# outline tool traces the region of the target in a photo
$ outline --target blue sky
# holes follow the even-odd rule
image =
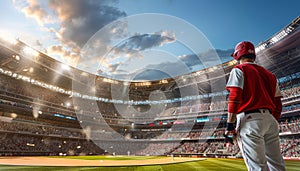
[[[110,23],[119,19],[146,13],[156,13],[169,16],[183,21],[196,29],[206,37],[212,48],[224,51],[234,48],[235,44],[243,40],[247,40],[252,41],[255,45],[269,38],[291,22],[295,18],[300,15],[300,0],[294,0],[285,1],[281,0],[276,1],[268,0],[263,1],[259,0],[246,1],[236,0],[125,0],[115,1],[107,0],[95,1],[87,0],[83,1],[79,0],[5,0],[0,2],[0,31],[1,37],[17,37],[26,43],[37,49],[42,51],[59,60],[74,65],[79,65],[87,67],[88,63],[84,63],[80,57],[79,53],[85,44],[93,34]],[[150,27],[150,24],[156,25],[155,20],[148,22],[147,19],[139,24],[126,25],[127,29],[130,27],[132,32],[134,27],[140,31],[133,34],[138,38],[116,39],[125,44],[118,44],[119,48],[114,48],[114,55],[123,55],[123,58],[98,59],[98,65],[112,73],[117,73],[115,69],[117,68],[124,73],[128,73],[130,71],[137,72],[144,68],[161,63],[165,65],[170,64],[170,60],[163,60],[159,62],[155,59],[146,58],[142,52],[152,49],[160,50],[166,56],[176,56],[181,59],[190,64],[188,67],[194,70],[200,69],[190,65],[192,61],[183,55],[193,56],[193,52],[184,43],[180,42],[180,26],[174,30],[166,25],[161,28],[157,27],[149,31],[143,32],[141,26]],[[102,35],[97,41],[103,44],[104,41],[111,43],[113,38],[109,38]],[[142,60],[132,60],[132,55],[133,49],[137,58]],[[102,46],[102,50],[116,45],[108,45]],[[142,43],[137,44],[137,40],[144,42]],[[124,36],[125,31],[121,30]],[[126,53],[123,52],[125,47]],[[138,61],[139,67],[136,66]],[[171,20],[169,25],[172,25]]]
[[[118,6],[126,11],[128,15],[139,13],[151,12],[156,13],[163,13],[173,15],[181,18],[189,22],[194,25],[204,33],[213,44],[215,48],[222,49],[232,48],[236,43],[244,39],[250,40],[257,44],[273,35],[289,23],[298,16],[300,15],[300,1],[296,0],[283,1],[283,0],[274,1],[270,0],[254,0],[250,1],[236,0],[167,0],[163,1],[159,0],[153,0],[149,1],[145,0],[140,0],[126,1],[120,1]]]

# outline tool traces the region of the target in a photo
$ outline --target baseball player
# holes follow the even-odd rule
[[[285,165],[280,150],[280,143],[278,125],[277,121],[280,117],[282,109],[281,95],[275,75],[261,66],[254,63],[256,57],[254,45],[251,42],[245,41],[237,44],[234,52],[231,56],[240,63],[234,67],[230,73],[229,79],[225,88],[229,91],[228,104],[228,117],[226,127],[225,136],[233,135],[236,134],[238,144],[243,156],[246,165],[249,171],[285,171]],[[236,121],[236,128],[234,126]]]

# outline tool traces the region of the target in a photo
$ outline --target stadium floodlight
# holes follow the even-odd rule
[[[15,119],[15,117],[16,119],[18,115],[15,113],[11,113],[11,118]]]
[[[24,68],[23,71],[26,72],[30,70],[28,68]]]
[[[168,80],[161,80],[160,83],[163,84],[167,84],[168,82]]]
[[[69,65],[65,64],[61,64],[61,69],[63,70],[70,71],[71,69],[71,67]]]
[[[136,86],[150,86],[152,83],[150,81],[146,81],[144,82],[140,82],[133,84]]]
[[[18,74],[14,73],[11,75],[11,77],[16,78],[17,78]]]
[[[260,51],[265,49],[267,44],[265,43],[264,43],[260,45],[255,48],[255,52],[258,53]]]
[[[1,35],[0,39],[1,39],[6,42],[12,45],[16,45],[18,42],[18,38],[12,38],[11,36],[7,36],[7,34],[5,33],[1,33],[0,35]]]
[[[39,56],[39,52],[27,46],[26,46],[23,48],[23,52],[27,55],[35,58]]]
[[[81,75],[84,76],[88,76],[88,73],[86,72],[81,72]]]
[[[68,90],[70,91],[66,91],[65,93],[71,96],[73,94],[72,91]]]
[[[285,29],[284,29],[277,34],[273,37],[271,38],[270,42],[273,44],[277,42],[287,36],[288,34],[289,33],[293,30],[289,28],[289,27]]]
[[[29,82],[30,82],[30,77],[24,76],[23,75],[21,79],[24,81]]]
[[[71,106],[71,104],[72,103],[68,102],[65,104],[67,108]]]
[[[232,66],[237,64],[237,61],[235,60],[231,60],[233,61],[228,62],[228,66]]]
[[[107,78],[103,78],[103,81],[108,83],[117,84],[118,84],[118,81]]]
[[[207,69],[208,72],[212,72],[218,69],[218,67],[216,66],[214,66]]]
[[[13,55],[12,57],[18,61],[20,60],[20,56],[18,55]]]
[[[35,144],[31,143],[26,143],[26,145],[31,147],[35,147]]]

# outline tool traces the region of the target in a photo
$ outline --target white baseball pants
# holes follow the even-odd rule
[[[243,156],[246,165],[249,171],[285,171],[285,165],[280,150],[280,141],[279,136],[278,123],[274,117],[270,114],[269,110],[263,109],[259,109],[260,112],[245,114],[246,113],[241,113],[237,115],[237,124],[236,128],[238,136],[237,137],[237,141]]]

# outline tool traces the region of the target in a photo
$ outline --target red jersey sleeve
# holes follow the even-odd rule
[[[238,87],[227,87],[227,89],[230,93],[229,92],[228,103],[228,112],[231,113],[237,114],[239,109],[242,96],[242,89]]]

